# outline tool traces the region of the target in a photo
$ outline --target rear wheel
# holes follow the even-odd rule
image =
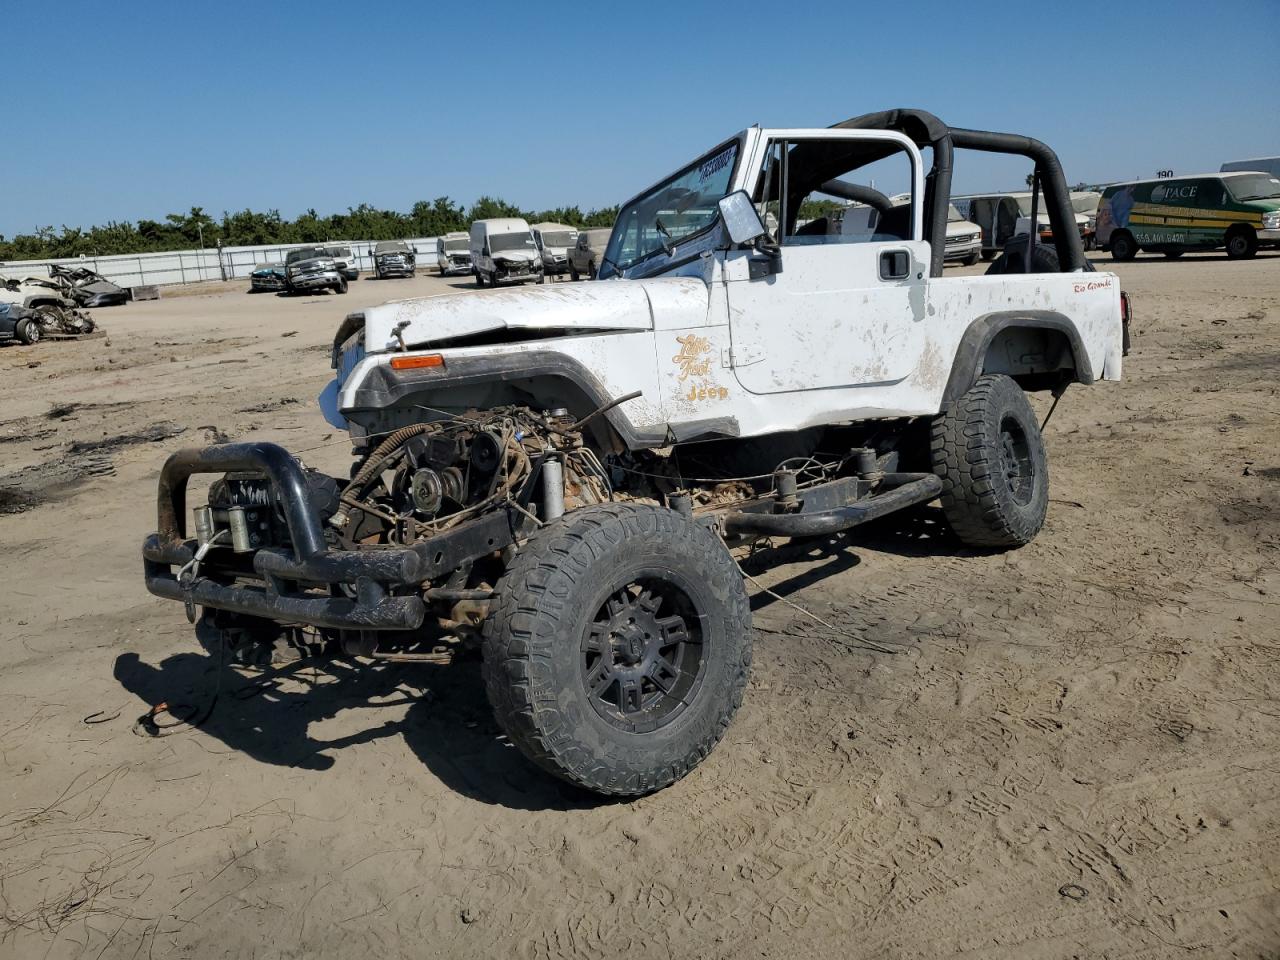
[[[1256,234],[1252,228],[1245,226],[1236,226],[1227,232],[1226,241],[1226,254],[1231,259],[1247,259],[1255,256],[1258,248],[1258,243]]]
[[[566,781],[605,795],[636,796],[668,786],[701,762],[722,737],[744,694],[751,658],[751,615],[742,576],[722,543],[706,528],[668,509],[645,505],[604,504],[578,509],[536,531],[500,580],[484,632],[484,680],[498,723],[514,744],[535,764]]]
[[[982,375],[973,386],[952,408],[934,418],[931,433],[932,469],[943,480],[942,508],[952,529],[962,541],[973,546],[1013,548],[1029,543],[1041,529],[1047,512],[1049,476],[1047,458],[1035,415],[1021,387],[1005,374]]]
[[[999,257],[987,268],[986,275],[1033,273],[1060,273],[1061,267],[1056,248],[1053,244],[1038,240],[1031,254],[1032,263],[1029,272],[1026,268],[1029,240],[1026,235],[1010,239]],[[1095,269],[1091,263],[1086,260],[1083,269],[1090,272]]]
[[[579,280],[580,278],[577,268],[570,264],[569,271],[571,281],[575,282]]]
[[[475,273],[475,280],[477,288],[482,288],[485,286],[485,282],[483,273],[478,270]]]
[[[1117,261],[1132,261],[1137,255],[1139,248],[1132,234],[1125,230],[1117,230],[1112,233],[1109,246],[1112,257]]]
[[[596,265],[594,261],[588,261],[588,278],[592,280],[596,279],[597,273]]]
[[[17,324],[15,332],[18,340],[22,343],[28,345],[32,345],[40,341],[42,337],[42,329],[38,320],[34,318],[28,318],[21,321]]]

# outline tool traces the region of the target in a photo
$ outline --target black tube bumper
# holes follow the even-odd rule
[[[310,500],[303,467],[280,446],[268,443],[245,443],[179,450],[166,461],[159,480],[158,531],[145,539],[142,549],[147,590],[157,596],[278,621],[341,629],[372,630],[415,630],[425,618],[426,605],[418,594],[393,596],[395,587],[416,586],[502,548],[527,534],[528,520],[515,511],[496,511],[410,547],[375,547],[338,551],[327,546],[319,514]],[[193,560],[199,545],[185,536],[185,497],[188,480],[193,474],[251,470],[266,476],[283,506],[292,548],[259,548],[250,559],[221,546],[210,550],[201,566],[205,574],[184,585],[177,572]],[[315,588],[347,584],[346,595],[324,595]]]
[[[825,485],[831,492],[826,496],[806,496],[798,512],[735,511],[726,515],[722,524],[726,536],[784,536],[791,537],[827,535],[845,530],[912,505],[929,502],[942,493],[942,479],[931,473],[909,474],[886,474],[878,483],[886,489],[844,505],[827,506],[832,497],[839,497],[843,490],[857,490],[849,481],[838,481]],[[818,509],[805,510],[811,505],[817,505]]]

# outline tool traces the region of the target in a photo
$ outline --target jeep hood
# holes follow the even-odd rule
[[[661,278],[650,280],[617,280],[456,293],[386,303],[364,310],[365,350],[375,353],[399,348],[394,331],[401,323],[404,342],[411,349],[485,336],[491,342],[608,331],[638,331],[652,329],[655,314],[661,314],[664,326],[697,326],[706,322],[709,299],[708,287],[702,280],[690,278]],[[347,331],[356,315],[342,326]]]

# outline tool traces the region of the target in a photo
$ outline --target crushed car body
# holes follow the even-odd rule
[[[84,339],[104,335],[90,315],[58,292],[58,287],[40,278],[21,280],[0,277],[0,342],[16,342],[30,345],[46,339]]]
[[[286,283],[285,265],[281,263],[270,263],[260,265],[254,269],[250,276],[251,284],[251,292],[278,292],[284,290]]]

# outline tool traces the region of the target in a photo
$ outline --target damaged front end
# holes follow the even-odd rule
[[[443,639],[456,641],[470,618],[457,607],[486,600],[503,567],[503,554],[545,519],[563,514],[567,497],[571,506],[603,501],[609,497],[608,478],[579,436],[527,410],[487,411],[483,421],[461,419],[409,426],[393,432],[367,451],[346,483],[307,468],[284,449],[272,443],[228,444],[176,452],[163,466],[159,486],[157,531],[143,542],[146,587],[155,595],[183,602],[193,622],[198,607],[254,621],[317,628],[351,654],[378,655],[378,632],[401,631],[395,642],[434,647]],[[191,532],[186,525],[186,492],[191,476],[218,473],[206,502],[194,507]],[[549,502],[543,489],[560,491]]]

